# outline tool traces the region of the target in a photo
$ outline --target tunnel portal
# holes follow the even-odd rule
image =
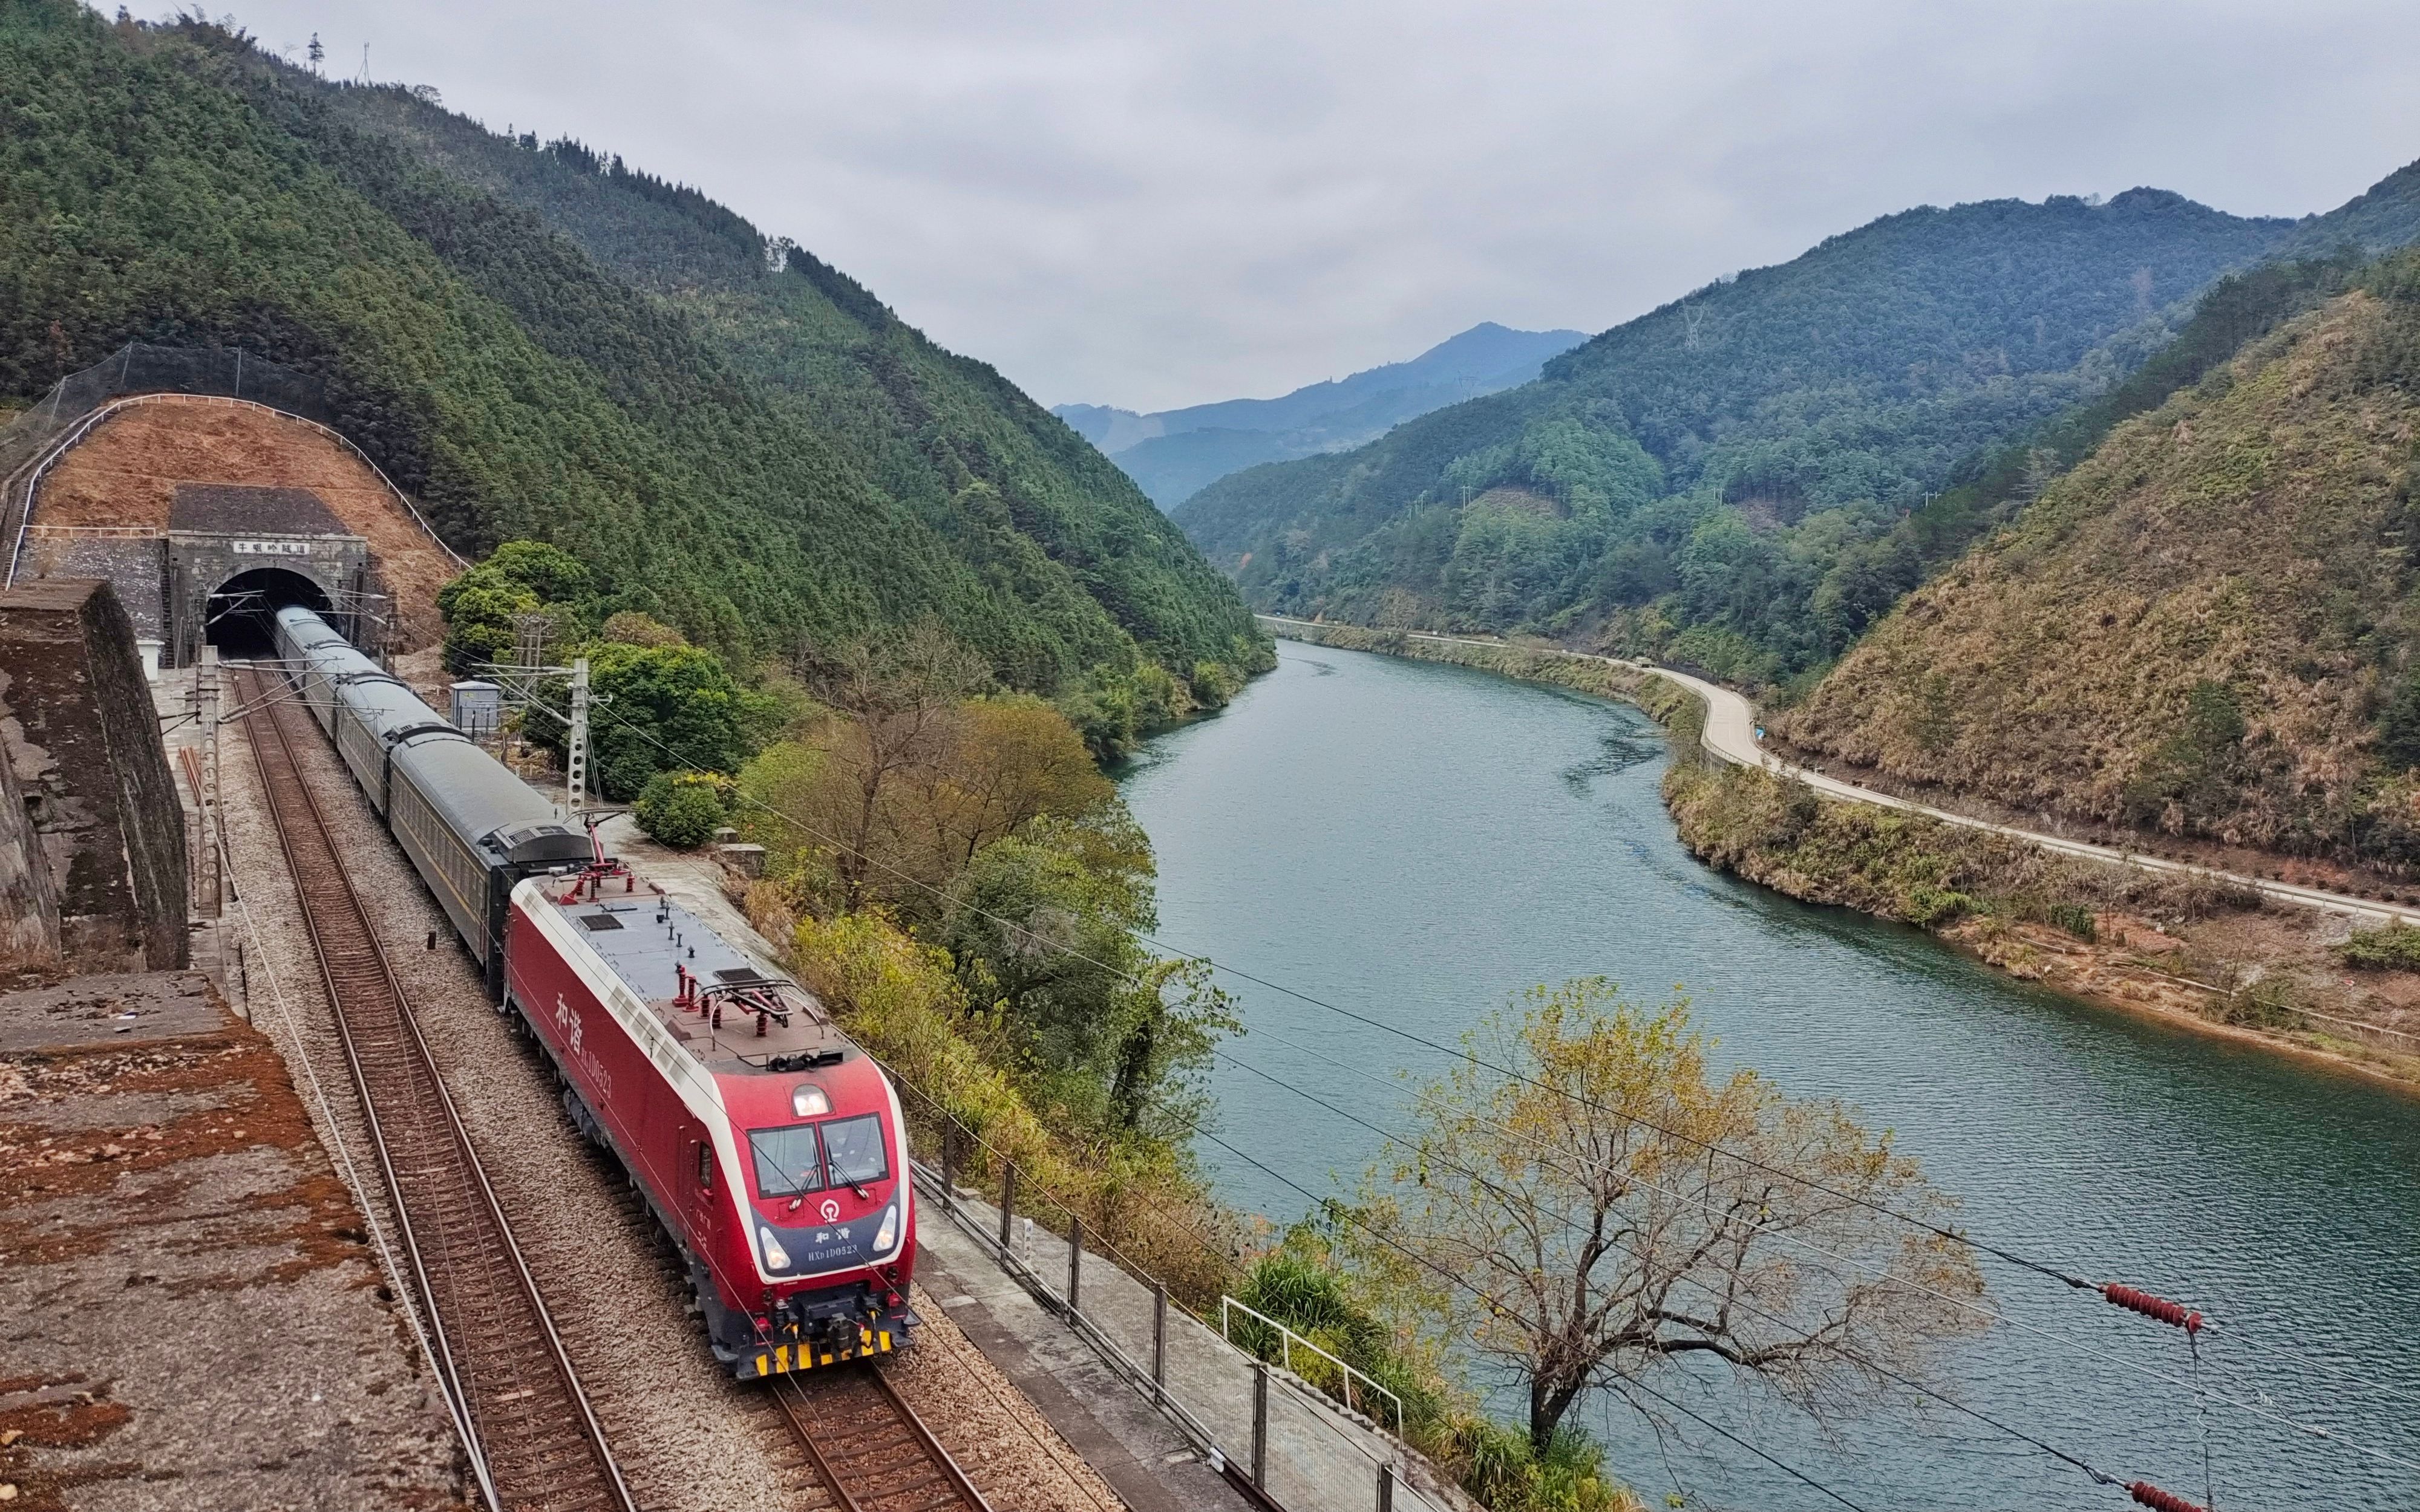
[[[271,621],[276,609],[296,604],[312,609],[355,643],[373,650],[383,644],[386,599],[377,590],[367,541],[343,527],[318,496],[301,488],[181,485],[175,490],[166,546],[166,662],[184,665],[208,642],[230,656],[270,655]]]
[[[278,609],[297,605],[330,618],[334,612],[329,594],[312,578],[285,567],[255,567],[240,571],[210,592],[206,599],[202,626],[203,640],[229,658],[263,658],[274,656],[274,615]]]

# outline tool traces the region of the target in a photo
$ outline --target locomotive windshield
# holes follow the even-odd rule
[[[831,1186],[862,1186],[884,1179],[889,1175],[879,1117],[867,1115],[830,1121],[820,1126],[823,1132]]]
[[[880,1118],[871,1114],[790,1127],[752,1131],[750,1137],[759,1196],[766,1198],[788,1196],[830,1187],[862,1187],[890,1176]]]
[[[801,1125],[797,1127],[752,1131],[750,1135],[759,1196],[768,1198],[790,1196],[819,1189],[824,1185],[814,1126]]]

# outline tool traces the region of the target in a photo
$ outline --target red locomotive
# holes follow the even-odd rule
[[[307,609],[291,607],[277,613],[278,650],[291,678],[480,965],[489,993],[525,1020],[566,1082],[565,1104],[584,1134],[619,1158],[686,1258],[717,1359],[743,1380],[896,1350],[917,1321],[906,1304],[916,1245],[913,1192],[900,1106],[888,1078],[799,985],[765,973],[696,916],[557,821],[550,804]]]
[[[687,908],[612,861],[572,876],[531,877],[513,889],[505,945],[506,1003],[528,1022],[566,1078],[565,1103],[584,1133],[618,1154],[686,1257],[717,1359],[744,1380],[895,1350],[916,1321],[906,1302],[914,1256],[913,1194],[900,1107],[889,1079],[795,983],[764,973]]]

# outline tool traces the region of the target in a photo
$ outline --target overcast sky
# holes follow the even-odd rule
[[[748,1],[249,0],[235,17],[273,49],[320,35],[331,74],[388,80],[428,85],[489,126],[574,136],[707,193],[838,265],[944,345],[991,362],[1046,404],[1080,399],[1147,409],[1284,390],[1413,353],[1479,320],[1600,331],[1733,270],[1785,260],[1823,238],[1910,205],[2163,186],[2234,212],[2297,215],[2332,207],[2420,154],[2420,4],[2400,0],[1951,5],[1924,0],[1527,4],[1274,0],[1224,4]]]

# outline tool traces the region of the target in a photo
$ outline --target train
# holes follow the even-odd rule
[[[798,982],[768,971],[666,889],[559,819],[552,805],[309,609],[291,606],[274,616],[279,667],[475,960],[491,1001],[537,1044],[562,1086],[565,1109],[582,1134],[618,1160],[680,1253],[717,1362],[738,1380],[776,1377],[904,1350],[919,1323],[909,1304],[917,1214],[905,1121],[892,1081]]]

